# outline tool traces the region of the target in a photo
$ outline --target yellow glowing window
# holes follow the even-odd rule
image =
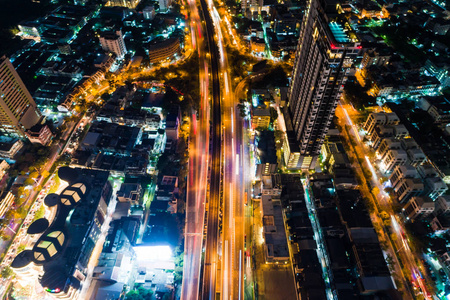
[[[44,261],[45,259],[44,255],[43,254],[39,252],[35,252],[34,254],[34,258],[39,261]]]
[[[57,238],[58,241],[60,245],[62,245],[65,239],[65,238],[64,234],[60,231],[54,231],[47,235],[49,237],[53,238]]]
[[[51,257],[52,257],[58,252],[55,247],[53,243],[51,243],[49,247],[46,249],[48,253],[50,256]]]
[[[40,248],[44,248],[44,249],[48,247],[50,247],[48,246],[52,243],[48,241],[41,241],[38,245],[37,247]]]
[[[72,187],[77,188],[78,188],[82,191],[83,195],[86,191],[86,186],[84,184],[80,183],[75,183],[77,184],[72,185]]]

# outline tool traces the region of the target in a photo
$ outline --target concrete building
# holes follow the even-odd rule
[[[377,149],[384,138],[388,138],[392,137],[396,139],[402,139],[407,136],[408,136],[409,132],[403,124],[399,124],[397,125],[376,125],[373,131],[369,134],[367,134],[367,138],[371,143],[372,148],[376,150]]]
[[[9,171],[10,166],[6,160],[2,159],[0,159],[0,182],[2,181],[4,177],[7,173],[8,169]]]
[[[153,19],[155,16],[155,11],[154,6],[147,6],[143,9],[143,13],[144,19],[149,20],[153,20]]]
[[[53,134],[48,125],[45,124],[45,117],[42,121],[32,127],[25,133],[30,142],[34,143],[38,143],[43,145],[47,145],[50,141],[53,136]]]
[[[445,126],[446,124],[450,123],[450,99],[446,96],[437,96],[435,97],[422,97],[420,100],[420,106],[423,110],[427,111],[430,116],[434,119],[435,123],[441,124]]]
[[[390,59],[393,53],[393,50],[384,44],[382,44],[375,49],[371,49],[365,52],[361,62],[361,68],[366,68],[372,66],[381,66],[389,64]]]
[[[257,161],[256,168],[256,180],[261,180],[262,176],[274,174],[278,173],[278,167],[276,153],[276,146],[275,139],[273,131],[265,130],[257,133],[255,140],[255,145],[257,145],[257,149],[255,153]]]
[[[259,14],[260,13],[264,3],[263,4],[263,0],[244,0],[242,1],[241,2],[241,8],[245,16],[250,16],[250,18],[253,14],[255,12]]]
[[[270,175],[265,175],[261,176],[261,195],[269,195],[273,198],[275,199],[279,199],[282,191],[281,180],[280,174],[272,174]]]
[[[10,192],[7,192],[2,195],[0,202],[0,219],[3,219],[8,210],[12,207],[13,204],[15,199],[14,195]]]
[[[398,140],[392,137],[387,137],[389,138],[383,138],[376,152],[377,158],[383,160],[389,152],[391,150],[398,150],[402,148],[401,146],[401,142]]]
[[[41,230],[41,234],[31,250],[24,250],[14,259],[11,266],[19,279],[33,282],[42,286],[41,290],[48,293],[50,297],[58,299],[77,299],[80,295],[81,288],[87,277],[88,265],[91,256],[94,252],[94,247],[101,235],[102,227],[107,215],[107,209],[112,193],[112,187],[108,179],[110,173],[85,169],[76,169],[62,166],[58,171],[59,178],[69,185],[59,194],[48,194],[44,201],[48,207],[57,206],[55,217],[51,224]],[[37,277],[35,272],[29,272],[37,269],[41,269]]]
[[[439,176],[439,174],[432,164],[423,164],[417,167],[417,171],[421,178],[425,179],[426,178],[440,177]]]
[[[133,206],[141,204],[140,202],[142,193],[142,189],[140,184],[134,183],[122,183],[120,189],[117,193],[117,198],[119,202],[128,202],[132,204]]]
[[[168,38],[168,39],[154,43],[150,45],[148,51],[149,59],[151,63],[159,63],[164,62],[168,60],[180,52],[181,48],[180,47],[180,42],[178,38]]]
[[[408,138],[404,138],[400,140],[403,149],[405,150],[416,149],[420,149],[420,148],[416,141],[411,137],[406,137]]]
[[[296,169],[300,168],[300,157],[301,155],[299,146],[295,138],[295,133],[292,131],[287,131],[286,133],[286,137],[283,141],[283,151],[284,161],[287,169]]]
[[[351,228],[349,234],[352,245],[352,253],[356,261],[356,268],[359,275],[357,281],[360,293],[364,295],[374,294],[380,291],[384,291],[394,289],[394,286],[392,278],[384,258],[375,229],[371,228]]]
[[[112,299],[119,299],[125,285],[133,287],[137,274],[136,254],[126,232],[123,227],[124,222],[117,220],[112,223],[106,239],[104,248],[98,260],[97,266],[93,269],[93,285],[98,287],[94,293],[95,300]]]
[[[44,30],[44,26],[38,22],[34,21],[25,21],[18,24],[18,27],[20,31],[19,35],[20,34],[21,38],[26,39],[32,39],[36,41],[36,42],[40,42],[41,40],[41,34],[42,34]]]
[[[336,7],[331,5],[324,7],[322,1],[314,0],[309,2],[309,6],[303,19],[291,83],[289,90],[289,101],[288,106],[296,139],[300,146],[301,159],[300,166],[304,169],[314,168],[328,129],[332,121],[337,103],[341,96],[349,72],[360,51],[361,46],[355,34],[345,19],[341,19],[336,14]]]
[[[416,167],[426,162],[427,158],[424,152],[419,148],[415,149],[411,149],[407,150],[408,161],[412,166]]]
[[[140,2],[140,0],[108,0],[106,6],[117,6],[126,7],[132,9],[136,8],[136,7]]]
[[[437,215],[450,215],[450,195],[444,195],[439,197],[438,197],[435,202],[435,211]]]
[[[80,144],[82,150],[88,150],[94,153],[99,153],[126,156],[130,156],[135,147],[141,142],[142,136],[142,129],[138,127],[134,127],[115,124],[117,123],[109,123],[102,121],[100,122],[94,122],[85,137]]]
[[[415,178],[404,178],[394,187],[394,191],[396,194],[400,203],[404,203],[410,199],[412,197],[416,196],[420,196],[424,191],[424,185],[421,179]]]
[[[289,253],[281,205],[280,200],[275,200],[269,195],[263,195],[261,200],[262,204],[263,229],[265,257],[267,263],[284,263],[289,261]]]
[[[24,145],[22,141],[17,138],[13,138],[5,136],[0,136],[0,158],[6,159],[13,160],[17,153],[21,150]]]
[[[100,42],[103,50],[110,53],[114,53],[118,58],[123,58],[127,51],[126,48],[122,34],[122,30],[117,30],[114,32],[104,32],[100,34]]]
[[[4,56],[0,58],[0,132],[19,137],[24,138],[26,131],[38,123],[41,118],[41,114],[36,104],[31,95],[13,66],[7,57]]]
[[[252,108],[252,121],[251,119],[253,129],[259,128],[260,129],[268,129],[268,128],[270,124],[270,109],[268,108],[256,107],[257,108]]]
[[[394,169],[389,179],[391,186],[394,188],[400,183],[402,179],[407,178],[419,178],[418,173],[416,169],[410,165],[406,164],[407,165],[400,165],[395,168]]]
[[[367,119],[363,126],[364,130],[366,131],[368,135],[372,135],[373,130],[374,130],[377,125],[396,125],[400,123],[400,119],[398,117],[395,113],[377,112],[379,113],[371,113]]]
[[[407,163],[408,159],[407,152],[402,149],[391,149],[389,150],[388,150],[381,163],[381,167],[382,171],[389,173],[397,166],[401,165],[405,165]]]
[[[171,109],[168,113],[165,122],[166,120],[166,132],[167,140],[171,140],[175,143],[177,141],[179,137],[179,133],[181,122],[181,113],[180,108],[177,106]]]
[[[413,220],[419,217],[422,218],[427,216],[434,212],[435,208],[435,204],[433,200],[431,198],[424,196],[415,196],[417,197],[412,197],[406,204],[403,208],[403,212],[405,216],[409,219]]]
[[[428,178],[424,179],[425,189],[424,193],[428,196],[433,200],[442,195],[448,190],[448,187],[446,183],[439,177],[430,177],[432,178]]]
[[[161,13],[165,13],[168,12],[171,5],[171,0],[159,0],[159,10]]]

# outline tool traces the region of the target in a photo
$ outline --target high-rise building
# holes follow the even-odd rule
[[[106,5],[107,6],[119,6],[126,7],[132,9],[136,8],[136,7],[140,2],[140,0],[109,0]]]
[[[25,132],[38,123],[41,117],[41,114],[34,100],[18,74],[8,58],[4,56],[0,58],[0,132],[19,137],[25,137]]]
[[[169,8],[171,5],[171,0],[159,0],[159,11],[163,13],[168,12]]]
[[[127,51],[125,45],[123,37],[121,30],[117,30],[114,32],[105,32],[101,33],[100,38],[100,42],[102,47],[105,51],[113,53],[117,55],[117,57],[121,58],[125,55]]]
[[[299,144],[301,157],[297,167],[305,169],[314,168],[327,131],[332,121],[337,103],[340,98],[350,69],[361,48],[360,44],[349,23],[338,15],[334,5],[327,5],[324,0],[309,0],[306,13],[303,19],[294,65],[293,74],[288,96],[289,100],[288,106],[296,139]]]

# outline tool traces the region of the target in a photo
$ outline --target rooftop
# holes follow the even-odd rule
[[[107,180],[110,173],[85,169],[75,169],[67,167],[60,167],[58,174],[61,179],[68,182],[69,186],[63,190],[59,197],[59,201],[53,204],[58,206],[55,218],[47,229],[38,228],[42,233],[32,250],[24,250],[12,264],[12,268],[21,268],[32,262],[37,265],[43,265],[45,272],[41,276],[39,280],[42,285],[50,289],[57,289],[64,291],[70,284],[78,289],[80,282],[74,277],[76,264],[80,267],[86,266],[98,236],[97,230],[103,221],[111,193],[111,186]],[[55,194],[48,195],[55,200]]]

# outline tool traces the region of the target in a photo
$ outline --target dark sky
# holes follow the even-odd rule
[[[34,3],[30,0],[0,0],[0,29],[6,29],[14,25],[23,20],[32,19],[41,16],[45,14],[45,6],[42,2],[41,4]]]

